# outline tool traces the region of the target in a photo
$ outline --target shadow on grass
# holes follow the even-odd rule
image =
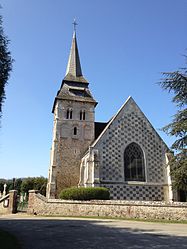
[[[142,229],[139,221],[136,228],[128,228],[123,226],[117,227],[114,225],[113,221],[85,220],[73,219],[75,220],[63,219],[35,219],[29,218],[31,219],[0,219],[0,228],[8,231],[16,235],[21,244],[23,249],[90,249],[146,249],[150,248],[161,249],[169,248],[171,249],[175,248],[180,249],[187,248],[187,237],[183,236],[174,236],[166,235],[154,228],[154,223],[151,228]],[[1,245],[0,248],[4,249]]]
[[[5,249],[21,249],[20,245],[16,237],[10,233],[6,231],[2,230],[0,230],[0,248]]]

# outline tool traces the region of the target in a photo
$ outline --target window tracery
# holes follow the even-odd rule
[[[143,152],[139,145],[135,143],[130,143],[132,144],[128,145],[124,152],[124,162],[125,176],[125,180],[128,181],[145,181],[145,164],[144,159]]]

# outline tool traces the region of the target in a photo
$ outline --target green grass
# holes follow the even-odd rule
[[[132,218],[119,217],[99,216],[69,216],[53,215],[43,215],[40,217],[44,216],[42,217],[56,217],[69,218],[67,217],[71,218],[75,218],[79,219],[77,218],[85,219],[83,218],[87,219],[85,218],[92,219],[101,219],[116,220],[133,221],[146,222],[163,223],[172,223],[176,224],[174,223],[181,224],[187,224],[187,220],[173,220],[157,219],[148,219]]]
[[[21,249],[20,245],[19,245],[18,241],[15,236],[5,231],[1,230],[0,231],[0,248],[5,249]]]

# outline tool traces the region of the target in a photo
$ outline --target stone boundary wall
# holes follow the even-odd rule
[[[51,199],[47,200],[47,198],[37,193],[37,191],[31,190],[29,193],[28,213],[30,214],[62,216],[79,216],[102,217],[115,217],[128,218],[151,219],[176,220],[187,220],[187,203],[175,203],[155,202],[131,201],[109,200],[77,201],[71,201],[55,199]]]
[[[10,193],[4,196],[0,199],[0,214],[9,214],[16,213],[17,211],[17,192],[16,190],[12,190],[8,192]]]

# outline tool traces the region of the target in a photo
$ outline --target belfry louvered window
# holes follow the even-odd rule
[[[145,181],[145,166],[143,152],[139,145],[135,143],[132,143],[126,147],[124,154],[124,162],[125,176],[125,180],[128,181]]]
[[[85,120],[85,114],[86,116],[85,111],[86,110],[81,110],[80,113],[80,120]]]
[[[66,114],[66,118],[68,119],[72,119],[72,109],[70,108],[68,108]]]

